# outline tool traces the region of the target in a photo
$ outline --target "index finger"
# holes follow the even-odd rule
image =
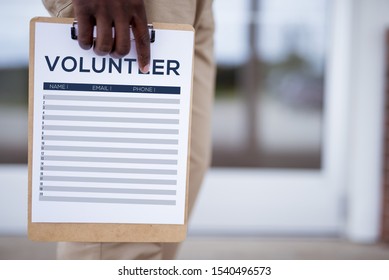
[[[146,16],[144,13],[144,17],[134,16],[132,23],[132,28],[135,39],[136,48],[137,52],[139,68],[142,73],[148,73],[150,66],[150,40],[149,29],[147,23]]]

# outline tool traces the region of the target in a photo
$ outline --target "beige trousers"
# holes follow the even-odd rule
[[[189,214],[192,209],[206,171],[210,163],[211,147],[210,143],[211,135],[211,113],[213,101],[215,70],[213,55],[213,38],[214,26],[212,12],[212,0],[145,0],[148,22],[183,23],[194,25],[195,31],[194,87],[192,124],[189,181]],[[173,259],[176,254],[179,244],[173,243],[73,243],[66,242],[58,244],[58,259]],[[45,6],[52,16],[63,17],[73,17],[72,0],[42,0]]]

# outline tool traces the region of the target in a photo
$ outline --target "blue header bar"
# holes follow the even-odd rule
[[[181,94],[181,87],[161,86],[135,85],[126,85],[104,84],[91,84],[71,83],[49,82],[43,82],[43,90],[64,91],[78,91],[101,92],[126,92],[130,93],[153,94]]]

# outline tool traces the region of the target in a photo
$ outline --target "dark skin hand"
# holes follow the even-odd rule
[[[138,57],[139,68],[143,73],[147,73],[149,69],[150,57],[150,41],[145,8],[143,0],[73,0],[73,4],[75,12],[75,16],[78,22],[78,37],[79,45],[84,49],[89,49],[93,46],[94,52],[98,55],[105,55],[109,54],[115,58],[120,58],[128,54],[131,47],[129,28],[130,24],[135,38]],[[93,29],[96,24],[97,32],[95,42],[93,39]],[[114,27],[114,32],[111,28]]]

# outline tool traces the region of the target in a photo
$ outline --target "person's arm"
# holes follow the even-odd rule
[[[138,56],[138,62],[140,70],[145,73],[148,72],[150,60],[150,40],[146,14],[143,0],[73,0],[75,16],[78,22],[78,39],[80,46],[84,49],[89,49],[93,46],[95,53],[99,55],[104,55],[109,54],[113,57],[120,58],[128,54],[131,46],[130,41],[129,27],[131,24],[133,33],[135,38]],[[93,42],[93,29],[96,24],[97,32],[95,42]],[[114,27],[114,36],[111,28]]]

